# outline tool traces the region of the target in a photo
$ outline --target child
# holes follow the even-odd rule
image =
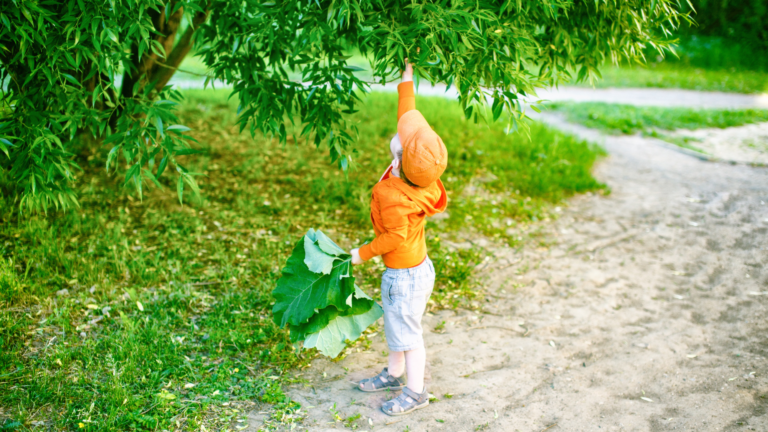
[[[382,277],[381,293],[384,313],[385,333],[390,352],[387,367],[378,375],[360,382],[359,389],[368,392],[396,389],[404,389],[398,397],[383,404],[382,411],[391,416],[403,415],[428,405],[428,393],[424,383],[426,356],[422,334],[421,319],[432,291],[435,279],[435,270],[427,254],[424,229],[426,217],[445,211],[447,204],[447,195],[439,178],[447,167],[447,150],[441,139],[430,127],[420,112],[416,110],[412,79],[413,71],[406,58],[405,70],[398,88],[398,132],[389,144],[393,162],[373,189],[371,204],[371,217],[376,237],[372,242],[350,252],[353,264],[361,264],[380,254],[387,268]],[[402,383],[407,370],[407,387]]]

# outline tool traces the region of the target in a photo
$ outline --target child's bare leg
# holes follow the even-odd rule
[[[423,346],[419,348],[405,352],[405,361],[407,372],[407,387],[413,392],[421,394],[424,390],[424,381],[426,361],[426,352]],[[392,354],[390,354],[390,366],[392,361]]]
[[[388,370],[389,374],[395,377],[401,377],[405,371],[406,363],[406,359],[403,351],[399,352],[390,352],[388,358]]]
[[[397,397],[384,403],[381,408],[383,412],[389,415],[395,416],[407,414],[417,409],[423,408],[429,405],[429,398],[424,384],[424,380],[426,361],[426,352],[423,346],[404,352],[407,373],[408,377],[406,386]]]

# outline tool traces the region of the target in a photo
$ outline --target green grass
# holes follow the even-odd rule
[[[710,127],[723,128],[732,127],[752,123],[768,121],[768,110],[747,109],[741,110],[706,109],[648,107],[594,102],[580,103],[561,102],[547,104],[548,109],[563,113],[568,120],[611,133],[632,134],[654,130],[697,129]]]
[[[592,83],[585,82],[577,85],[600,88],[623,87],[640,87],[673,88],[707,91],[715,91],[745,93],[761,93],[768,92],[768,73],[759,71],[742,70],[734,68],[714,70],[691,66],[684,63],[674,62],[651,62],[646,66],[621,66],[605,65],[600,69],[602,78]]]
[[[679,147],[694,151],[702,154],[709,155],[709,153],[701,149],[694,144],[702,141],[701,140],[693,137],[672,135],[657,131],[650,131],[647,135],[673,144]]]
[[[289,140],[287,145],[237,132],[233,103],[226,101],[226,92],[188,92],[179,114],[206,153],[186,158],[183,163],[200,174],[201,197],[179,205],[172,179],[161,179],[168,186],[146,192],[142,201],[118,185],[122,180],[104,175],[105,148],[84,146],[85,172],[80,174],[81,211],[30,217],[19,216],[8,182],[0,175],[0,355],[0,426],[8,430],[179,430],[224,430],[255,408],[272,411],[267,427],[294,422],[297,406],[282,393],[282,385],[299,380],[292,371],[307,366],[315,351],[295,352],[285,331],[272,324],[270,294],[293,244],[311,227],[322,229],[346,249],[371,238],[368,204],[371,188],[389,162],[388,143],[395,130],[396,95],[372,94],[355,118],[362,133],[353,169],[345,174],[328,165],[325,150]],[[442,244],[460,233],[479,232],[513,246],[520,242],[527,223],[548,218],[553,204],[575,193],[604,189],[589,172],[601,149],[533,123],[530,137],[504,134],[502,125],[479,126],[465,120],[459,107],[442,99],[418,98],[418,106],[447,143],[451,157],[444,179],[450,196],[448,220],[428,223],[428,243],[439,276],[429,308],[481,307],[482,295],[474,268],[486,257],[479,249],[452,251]],[[354,268],[361,288],[376,296],[382,264],[374,263]],[[350,345],[366,350],[371,342],[363,339]]]

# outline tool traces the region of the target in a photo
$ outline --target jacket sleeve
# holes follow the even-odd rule
[[[398,122],[404,113],[415,109],[415,97],[413,87],[413,81],[407,81],[399,84],[397,88],[398,88],[399,99],[398,102],[398,114],[397,116]]]
[[[409,221],[408,216],[410,212],[408,206],[403,203],[399,195],[381,194],[375,198],[379,200],[382,223],[386,231],[377,237],[369,244],[362,246],[359,250],[360,258],[367,261],[376,256],[385,254],[399,247],[407,239]]]

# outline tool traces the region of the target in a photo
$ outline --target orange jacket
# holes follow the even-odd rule
[[[444,211],[447,206],[447,195],[443,185],[439,179],[425,188],[417,188],[409,186],[401,179],[391,175],[391,166],[373,188],[371,203],[371,218],[376,238],[369,244],[362,246],[359,250],[360,256],[365,262],[375,256],[382,255],[385,265],[390,268],[409,268],[419,265],[426,257],[425,225],[427,217]],[[403,82],[398,87],[399,98],[398,121],[405,112],[415,109],[415,98],[413,92],[412,82]]]

